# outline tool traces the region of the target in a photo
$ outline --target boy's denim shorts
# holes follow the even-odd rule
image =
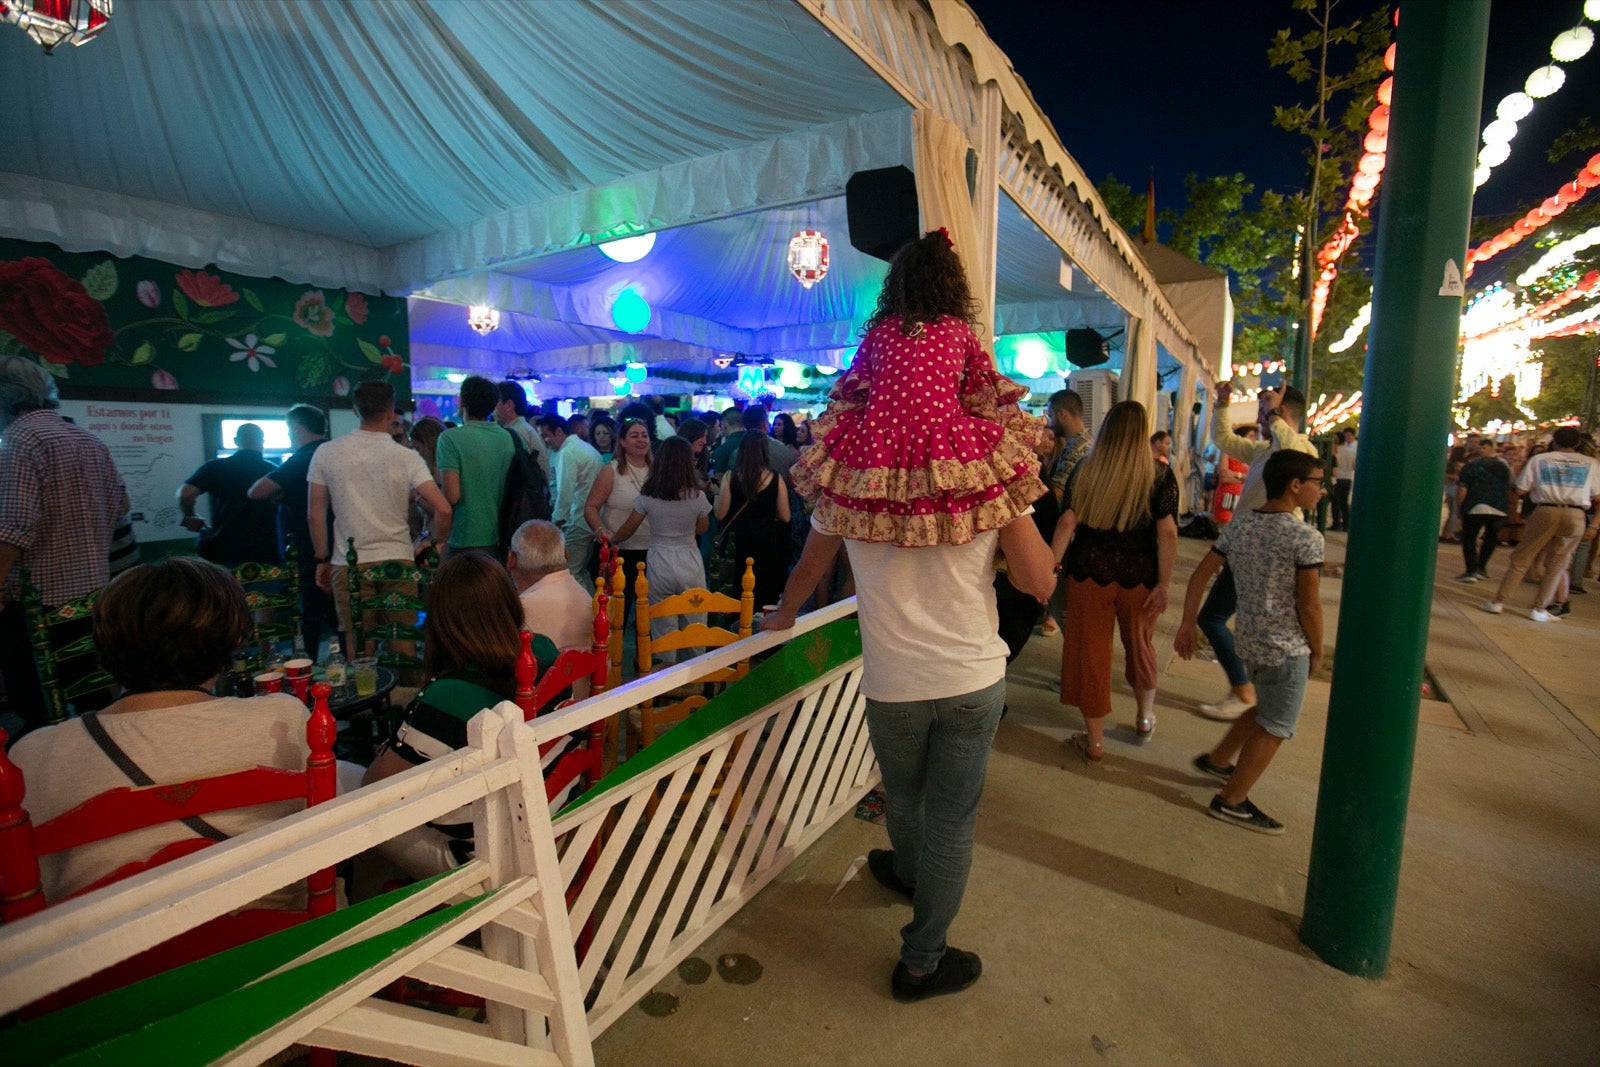
[[[1249,669],[1250,679],[1256,690],[1257,701],[1254,713],[1257,723],[1269,734],[1286,740],[1293,737],[1301,712],[1308,679],[1309,654],[1290,656],[1280,664],[1269,666],[1250,664]]]

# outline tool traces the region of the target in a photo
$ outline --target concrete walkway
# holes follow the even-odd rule
[[[1204,817],[1215,784],[1188,766],[1223,730],[1191,710],[1224,688],[1219,667],[1171,659],[1174,607],[1156,638],[1164,669],[1155,739],[1146,747],[1132,745],[1132,699],[1118,671],[1105,763],[1092,769],[1070,756],[1062,741],[1081,721],[1056,700],[1059,638],[1036,637],[1011,670],[1010,714],[999,729],[981,812],[971,882],[950,942],[984,957],[985,976],[968,992],[913,1006],[889,998],[889,976],[909,909],[851,866],[871,848],[887,845],[883,828],[855,819],[844,820],[699,951],[712,966],[709,980],[662,982],[654,1005],[678,1003],[671,1015],[631,1011],[598,1040],[600,1064],[1483,1063],[1600,1063],[1600,686],[1600,591],[1573,599],[1573,615],[1543,626],[1526,619],[1527,585],[1499,617],[1475,609],[1491,590],[1449,582],[1460,569],[1459,549],[1441,545],[1428,666],[1450,704],[1424,701],[1392,958],[1385,979],[1354,979],[1323,964],[1298,941],[1329,687],[1313,679],[1299,736],[1284,747],[1252,798],[1289,827],[1281,838],[1250,834]],[[739,953],[761,965],[752,984],[723,981],[714,965]],[[1175,600],[1206,543],[1182,540]],[[1330,643],[1336,631],[1341,581],[1323,580]],[[1328,535],[1330,564],[1342,560],[1343,534]]]

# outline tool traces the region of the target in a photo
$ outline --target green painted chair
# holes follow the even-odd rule
[[[300,631],[300,604],[297,562],[292,545],[285,564],[247,562],[231,569],[244,590],[253,621],[253,652],[248,659],[251,670],[264,670],[272,649],[279,641],[291,641]]]
[[[101,666],[90,625],[94,605],[99,595],[99,590],[51,609],[45,606],[40,591],[32,583],[27,569],[20,569],[22,601],[36,668],[52,722],[64,722],[71,712],[103,707],[115,698],[119,686]]]
[[[395,561],[359,566],[353,538],[347,540],[347,579],[350,603],[351,645],[348,657],[362,655],[368,641],[377,641],[377,663],[405,674],[422,670],[423,623],[427,586],[439,562],[437,550],[430,550],[423,565]]]

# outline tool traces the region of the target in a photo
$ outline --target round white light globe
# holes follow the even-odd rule
[[[1505,119],[1496,119],[1488,124],[1483,130],[1482,139],[1484,144],[1509,143],[1515,136],[1518,128],[1516,122]]]
[[[652,232],[606,242],[598,245],[599,250],[609,258],[617,262],[629,263],[640,260],[652,250],[656,239],[656,234]]]
[[[1571,62],[1583,57],[1590,51],[1594,43],[1594,33],[1588,26],[1577,26],[1558,35],[1551,44],[1550,51],[1552,58],[1561,62]]]
[[[1525,89],[1529,96],[1540,99],[1550,96],[1561,88],[1565,80],[1565,74],[1561,67],[1553,64],[1535,69],[1529,76],[1525,84]]]
[[[1496,109],[1496,114],[1498,118],[1514,122],[1519,122],[1530,114],[1534,106],[1533,99],[1524,92],[1514,92],[1509,94],[1500,101]]]
[[[1047,373],[1049,364],[1047,351],[1041,341],[1031,340],[1019,344],[1014,357],[1013,364],[1017,374],[1029,379],[1039,379]]]

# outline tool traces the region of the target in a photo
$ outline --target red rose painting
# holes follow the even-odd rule
[[[94,366],[104,363],[105,355],[116,340],[103,305],[89,295],[82,284],[60,270],[47,259],[35,257],[0,264],[0,327],[11,333],[24,346],[52,364]]]
[[[239,295],[218,276],[201,271],[184,270],[177,273],[175,277],[176,285],[187,297],[203,307],[217,307],[232,304],[239,300]]]
[[[365,295],[359,292],[352,291],[347,294],[345,305],[345,313],[355,325],[362,325],[366,323],[369,313],[369,308]]]

